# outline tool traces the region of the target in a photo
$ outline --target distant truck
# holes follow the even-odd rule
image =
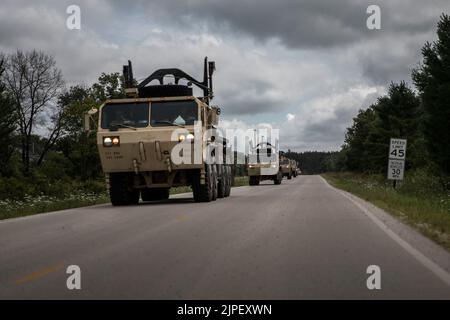
[[[194,201],[199,202],[208,202],[231,195],[232,171],[229,164],[219,163],[213,158],[209,163],[202,157],[195,159],[193,148],[199,142],[202,150],[212,147],[222,150],[224,161],[231,153],[226,141],[214,136],[207,140],[202,139],[206,130],[216,128],[219,119],[220,109],[216,106],[211,106],[209,102],[213,99],[212,77],[215,67],[214,62],[209,62],[205,57],[204,64],[203,82],[197,80],[180,69],[158,69],[139,84],[135,83],[130,60],[123,70],[127,98],[106,100],[98,110],[91,110],[85,117],[85,130],[90,131],[94,113],[99,112],[97,136],[97,143],[102,167],[106,177],[111,203],[115,206],[137,204],[140,198],[144,201],[168,199],[170,187],[192,186]],[[192,152],[185,163],[174,162],[172,151],[178,143],[185,143]],[[203,90],[203,96],[197,97],[193,95],[192,84]],[[163,79],[168,76],[173,77],[175,84],[165,84]],[[201,124],[198,132],[195,132],[195,125],[200,120]],[[155,79],[160,83],[154,85],[148,85]],[[178,84],[181,79],[187,80],[187,84]],[[175,130],[181,131],[178,135]]]
[[[254,186],[259,185],[261,181],[268,180],[272,180],[276,186],[277,185],[281,184],[283,176],[279,163],[279,157],[278,152],[275,147],[268,143],[259,143],[255,148],[249,156],[249,161],[247,167],[248,174],[249,178],[249,185]]]
[[[290,161],[292,170],[292,173],[294,178],[297,177],[299,168],[298,170],[297,162],[296,161],[291,159]]]
[[[285,157],[283,157],[280,161],[281,172],[282,172],[283,177],[287,177],[287,179],[292,179],[293,175],[293,170],[291,160]]]

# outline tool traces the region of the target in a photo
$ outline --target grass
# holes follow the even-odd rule
[[[106,192],[98,194],[99,193],[76,192],[65,197],[54,197],[42,195],[40,196],[26,196],[21,200],[0,200],[0,220],[31,215],[48,212],[68,209],[89,206],[99,204],[109,203],[110,201],[108,194]],[[176,194],[189,192],[193,191],[190,186],[184,186],[182,187],[171,188],[170,194]],[[243,186],[248,185],[248,177],[235,177],[235,186]]]
[[[107,194],[99,194],[83,193],[75,193],[63,198],[52,197],[48,196],[27,196],[22,200],[0,200],[0,220],[5,219],[31,215],[48,212],[93,205],[110,202]]]
[[[393,187],[391,182],[386,181],[384,177],[380,175],[367,175],[351,173],[327,173],[322,175],[329,183],[335,187],[349,192],[385,210],[415,228],[423,234],[450,250],[450,194],[442,190],[431,190],[430,187],[435,181],[426,183],[426,179],[421,179],[421,174],[415,175],[414,173],[395,189]]]

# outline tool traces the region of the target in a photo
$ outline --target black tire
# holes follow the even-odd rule
[[[274,184],[276,185],[280,185],[282,181],[283,177],[283,174],[279,171],[277,175],[275,176],[274,180]]]
[[[250,176],[249,179],[249,185],[251,186],[255,186],[259,185],[260,182],[259,177],[255,176]]]
[[[217,166],[218,170],[218,183],[217,198],[224,198],[226,193],[226,190],[228,182],[228,177],[225,165],[219,165]]]
[[[200,184],[200,172],[196,173],[193,177],[193,181],[192,185],[194,197],[194,202],[208,202],[212,201],[213,192],[212,175],[212,170],[211,165],[205,165],[205,184]]]
[[[211,165],[212,167],[212,173],[213,193],[212,200],[214,201],[217,199],[218,195],[218,178],[217,165],[213,164],[215,165]]]
[[[109,178],[110,184],[109,195],[110,193],[110,199],[113,206],[119,206],[130,205],[139,203],[139,190],[133,188],[133,176],[129,174],[121,173],[111,173]]]
[[[149,189],[145,189],[141,190],[141,197],[143,201],[150,201],[167,200],[169,197],[169,188],[147,188]]]
[[[229,197],[231,192],[232,181],[233,177],[232,176],[231,167],[229,166],[225,166],[226,178],[226,182],[227,180],[226,186],[225,197]]]
[[[292,174],[290,171],[288,175],[287,176],[288,181],[289,180],[292,179]]]

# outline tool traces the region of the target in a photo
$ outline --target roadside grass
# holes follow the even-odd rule
[[[47,196],[25,196],[23,200],[0,200],[0,220],[31,215],[48,212],[93,205],[105,203],[109,202],[109,199],[106,193],[102,194],[82,193],[75,193],[63,198]]]
[[[424,182],[413,175],[407,179],[394,190],[391,182],[387,181],[382,175],[369,175],[350,173],[327,173],[322,175],[329,183],[335,187],[349,192],[385,210],[416,229],[423,234],[450,250],[450,194],[442,190],[430,190],[430,184],[428,183],[422,188],[418,186]]]
[[[106,191],[105,192],[99,193],[75,192],[64,197],[48,196],[44,195],[36,196],[32,196],[26,195],[22,200],[0,200],[0,220],[19,217],[27,216],[42,213],[62,210],[108,203],[111,202]],[[192,192],[191,186],[184,186],[182,187],[171,188],[170,194],[177,194],[181,193]],[[248,185],[248,177],[235,177],[235,183],[232,187],[239,186],[243,186]]]

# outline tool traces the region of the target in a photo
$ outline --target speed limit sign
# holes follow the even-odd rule
[[[391,180],[403,180],[404,174],[404,161],[402,160],[391,160],[390,158],[388,166],[388,179]]]
[[[389,180],[403,180],[406,154],[406,150],[407,140],[405,139],[399,139],[391,138],[390,141],[388,169],[388,173],[387,176]]]
[[[405,139],[397,139],[391,138],[390,140],[389,159],[404,160],[406,156],[406,148],[407,140]]]

